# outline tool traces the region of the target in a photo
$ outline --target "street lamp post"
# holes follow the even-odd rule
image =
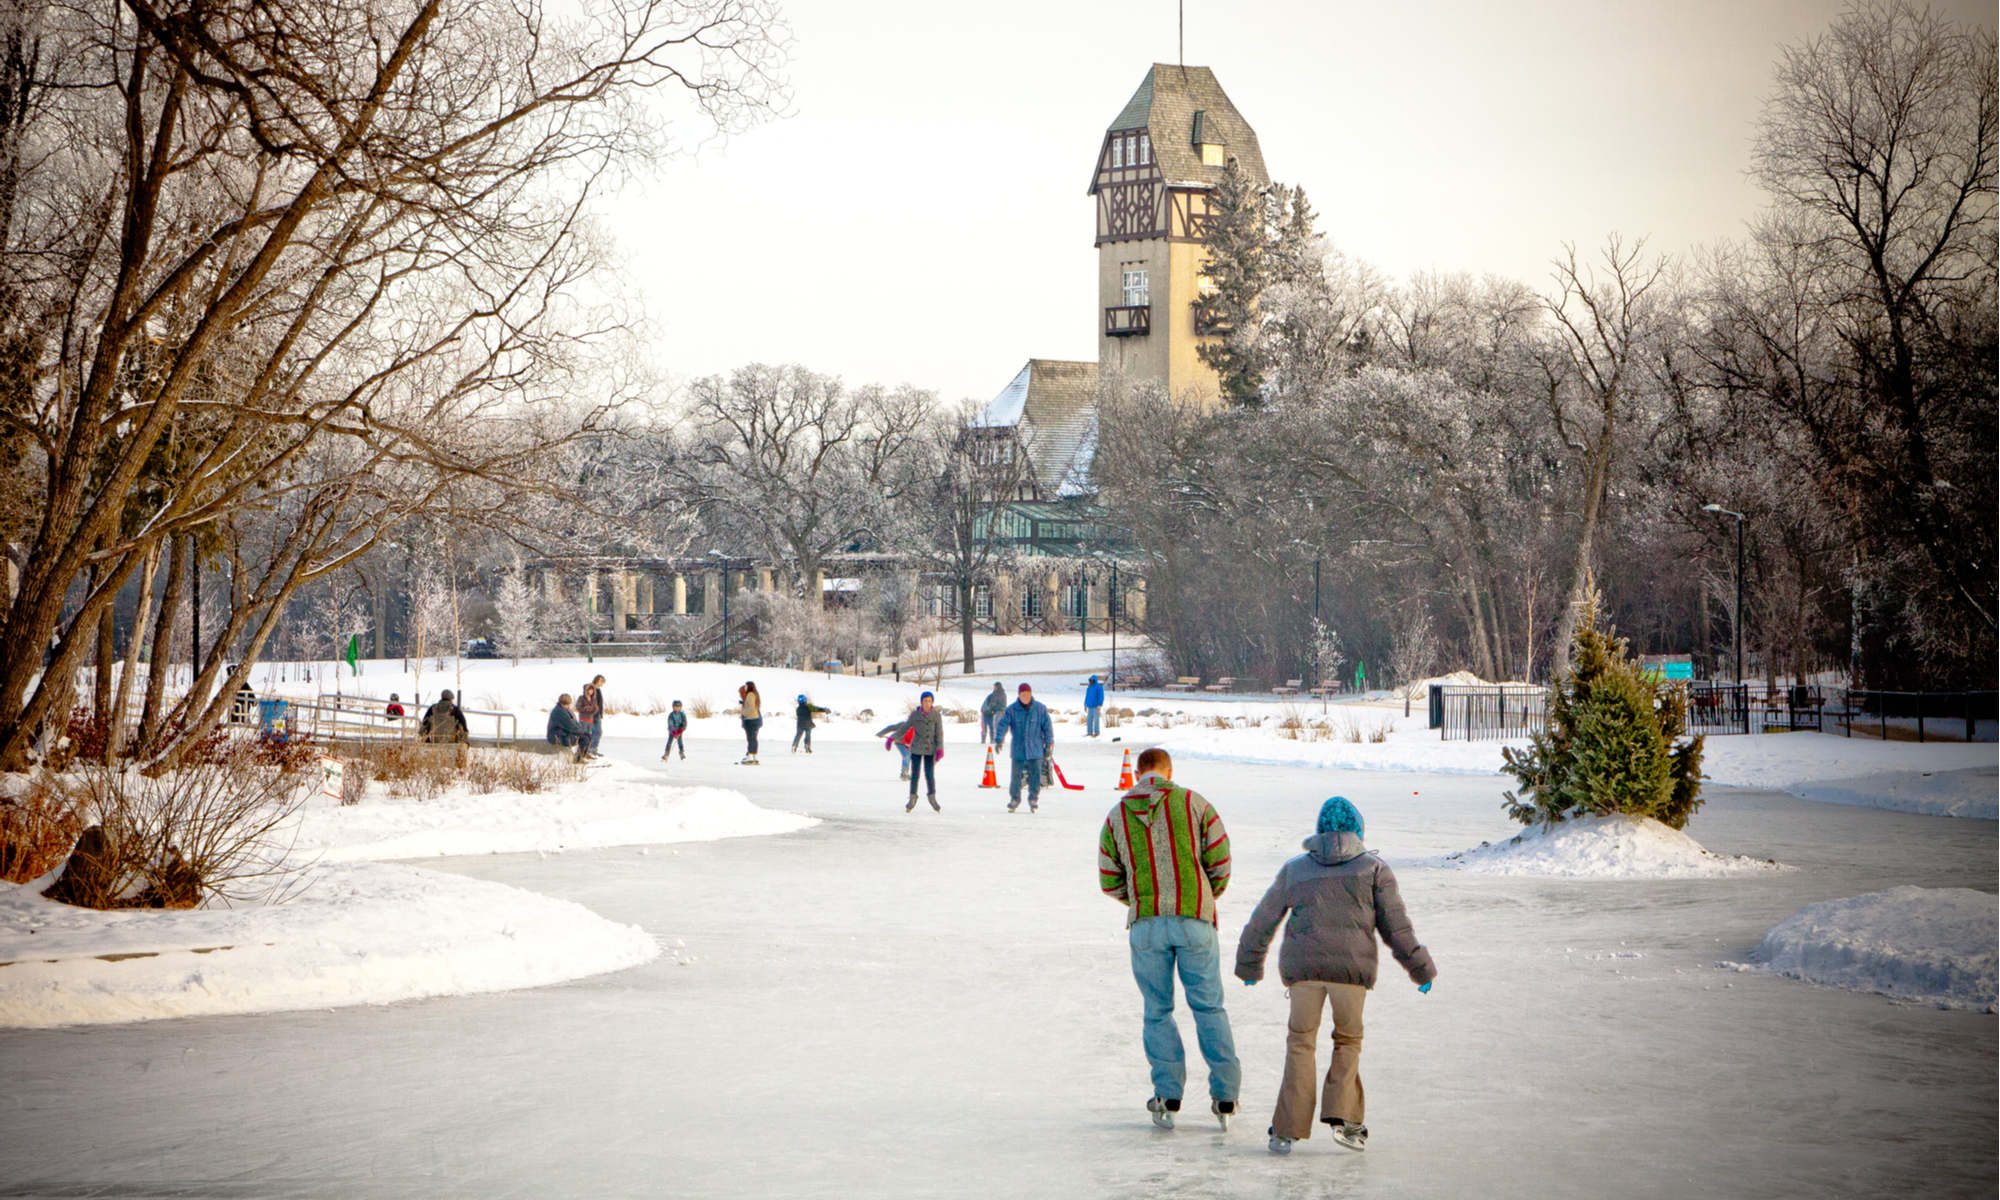
[[[1117,645],[1118,617],[1117,564],[1114,560],[1111,567],[1108,602],[1108,614],[1110,623],[1111,643],[1111,659],[1110,688],[1115,691],[1117,684]]]
[[[1736,523],[1736,547],[1735,602],[1732,618],[1734,647],[1734,682],[1740,685],[1743,681],[1743,624],[1744,546],[1744,515],[1713,503],[1702,506],[1704,511],[1733,518]]]

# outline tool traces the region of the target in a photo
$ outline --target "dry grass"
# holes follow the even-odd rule
[[[711,700],[706,696],[698,696],[687,702],[685,707],[695,719],[706,719],[712,716],[714,712]]]
[[[582,778],[584,767],[567,754],[532,754],[515,751],[497,751],[475,750],[468,757],[464,778],[477,792],[511,791],[529,794],[540,793]]]
[[[606,710],[609,715],[655,716],[667,711],[668,705],[656,694],[651,694],[641,699],[632,700],[621,697],[607,704]]]

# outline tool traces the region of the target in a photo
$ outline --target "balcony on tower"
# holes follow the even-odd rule
[[[1109,337],[1142,336],[1150,333],[1150,304],[1138,304],[1106,307],[1104,311],[1104,334]]]

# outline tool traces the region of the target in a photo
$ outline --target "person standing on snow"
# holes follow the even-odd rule
[[[927,779],[929,804],[936,811],[941,811],[937,797],[935,765],[942,756],[943,713],[936,710],[934,693],[925,690],[920,699],[920,706],[904,721],[905,735],[910,761],[909,779],[910,789],[906,812],[913,811],[918,799],[918,784],[920,777]]]
[[[1105,688],[1094,673],[1089,679],[1084,700],[1086,709],[1087,723],[1086,736],[1094,738],[1099,736],[1101,731],[1100,721],[1102,709],[1105,702]]]
[[[1179,973],[1210,1075],[1211,1109],[1225,1130],[1237,1107],[1241,1070],[1224,1004],[1217,929],[1219,899],[1230,879],[1230,845],[1220,817],[1201,795],[1172,782],[1172,762],[1165,749],[1149,748],[1138,757],[1136,783],[1110,811],[1100,833],[1098,856],[1101,890],[1128,907],[1128,936],[1133,973],[1144,1002],[1143,1047],[1150,1066],[1154,1095],[1146,1103],[1155,1125],[1171,1130],[1181,1102],[1186,1073],[1183,1043],[1173,1015],[1175,971]]]
[[[1309,1137],[1314,1111],[1315,1042],[1323,1011],[1331,1007],[1333,1049],[1320,1100],[1320,1117],[1339,1144],[1359,1152],[1366,1149],[1364,1094],[1358,1070],[1363,1032],[1363,1002],[1376,981],[1378,934],[1422,993],[1428,993],[1438,972],[1427,949],[1416,940],[1390,867],[1362,845],[1363,821],[1356,807],[1337,795],[1321,806],[1316,834],[1303,842],[1306,853],[1286,862],[1240,935],[1235,974],[1250,986],[1262,979],[1267,949],[1281,919],[1287,921],[1278,970],[1291,998],[1284,1074],[1270,1130],[1269,1150],[1287,1155],[1296,1140]]]
[[[747,681],[739,690],[739,699],[741,703],[741,720],[746,739],[746,753],[739,765],[758,765],[758,732],[763,722],[761,711],[761,698],[753,681]]]
[[[440,693],[440,699],[426,711],[420,723],[420,736],[425,743],[468,743],[468,727],[463,712],[455,702],[453,692],[447,688]]]
[[[907,720],[896,722],[874,732],[876,736],[885,737],[885,750],[893,748],[900,752],[901,765],[899,780],[906,780],[910,779],[910,755],[908,739],[909,728]]]
[[[667,761],[678,744],[681,759],[685,761],[686,757],[684,736],[688,725],[688,720],[681,701],[674,699],[668,719],[668,737],[661,761]]]
[[[817,713],[823,714],[831,712],[828,708],[812,705],[805,694],[798,694],[795,715],[796,728],[792,746],[792,753],[799,753],[801,739],[803,739],[805,753],[812,754],[811,734],[814,727],[813,715]]]
[[[597,675],[581,689],[576,701],[576,716],[583,730],[578,750],[580,758],[598,758],[597,746],[601,738],[605,703],[601,689],[605,676]]]
[[[1031,686],[1025,683],[1018,687],[1017,701],[1007,706],[996,725],[996,749],[1005,747],[1010,734],[1013,738],[1013,750],[1010,760],[1009,802],[1006,811],[1018,811],[1024,780],[1028,787],[1028,802],[1031,813],[1038,810],[1038,797],[1043,784],[1043,763],[1053,751],[1053,730],[1051,718],[1045,706],[1034,698]]]
[[[999,682],[995,682],[991,691],[986,697],[981,706],[981,743],[989,746],[994,744],[998,720],[1004,711],[1007,703],[1005,698],[1003,685]]]

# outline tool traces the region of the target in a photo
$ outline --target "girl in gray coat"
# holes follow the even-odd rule
[[[935,708],[935,698],[933,692],[925,691],[921,696],[919,708],[913,711],[904,725],[910,759],[910,790],[906,812],[913,811],[918,799],[918,785],[920,778],[927,778],[929,803],[934,810],[941,811],[937,798],[935,774],[935,764],[942,754],[942,714]]]
[[[1303,843],[1306,853],[1286,863],[1252,915],[1239,940],[1235,974],[1250,986],[1262,979],[1267,950],[1281,920],[1287,921],[1279,967],[1291,1001],[1285,1069],[1270,1131],[1270,1151],[1288,1154],[1295,1140],[1309,1136],[1314,1112],[1315,1042],[1323,1011],[1330,1007],[1333,1015],[1333,1050],[1320,1101],[1320,1119],[1329,1125],[1337,1143],[1357,1151],[1365,1150],[1364,1095],[1358,1072],[1365,995],[1376,981],[1378,934],[1421,992],[1428,993],[1437,972],[1430,955],[1414,936],[1391,868],[1362,845],[1363,819],[1347,799],[1335,796],[1321,806],[1316,835]]]

